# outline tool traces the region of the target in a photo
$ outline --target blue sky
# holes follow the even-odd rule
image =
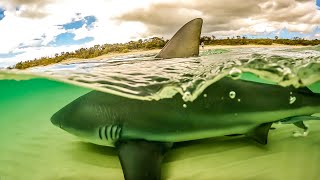
[[[267,38],[274,39],[276,35],[277,36],[280,37],[284,39],[292,39],[295,37],[303,38],[307,39],[310,37],[315,37],[313,38],[311,39],[320,39],[320,37],[316,38],[315,35],[320,33],[320,27],[316,27],[313,31],[309,33],[305,33],[299,32],[289,31],[289,30],[285,28],[278,31],[267,32],[261,33],[257,35],[246,35],[246,37],[251,38]]]
[[[96,21],[97,20],[95,16],[87,16],[76,20],[74,19],[70,22],[60,25],[61,29],[67,30],[71,30],[71,32],[65,32],[58,35],[54,38],[54,40],[48,43],[48,46],[54,46],[73,45],[79,45],[84,44],[90,42],[94,40],[94,37],[92,37],[88,36],[80,39],[75,39],[76,34],[72,33],[72,30],[76,30],[81,28],[84,27],[89,30],[95,27],[93,27],[93,26]],[[76,14],[79,15],[79,14],[80,13]]]
[[[0,58],[9,58],[14,57],[20,54],[23,54],[25,52],[20,52],[12,53],[14,52],[11,52],[2,54],[0,52]]]
[[[0,7],[0,20],[1,20],[5,17],[4,12],[5,10]]]
[[[75,35],[76,34],[67,32],[65,33],[59,34],[59,35],[55,37],[56,38],[47,45],[51,46],[55,46],[70,45],[79,45],[87,43],[92,41],[95,39],[92,37],[87,37],[80,39],[75,40]]]
[[[141,0],[137,1],[123,0],[112,1],[106,0],[94,0],[95,4],[89,1],[67,0],[52,0],[48,1],[30,0],[26,1],[10,0],[1,0],[0,5],[0,66],[4,64],[11,64],[44,56],[52,56],[63,51],[72,51],[85,47],[90,47],[97,44],[124,42],[156,36],[170,38],[181,25],[196,17],[204,18],[203,35],[213,35],[219,38],[242,36],[253,38],[272,38],[276,36],[289,39],[296,37],[311,39],[320,39],[320,11],[315,4],[320,5],[320,0],[313,1],[283,0],[237,0],[238,5],[227,6],[224,0],[206,1],[190,0],[186,1],[170,0]]]
[[[78,20],[72,20],[71,22],[61,25],[65,30],[76,29],[78,29],[84,26],[85,24],[85,27],[91,29],[89,28],[93,28],[93,23],[97,20],[95,16],[87,16],[82,19]]]

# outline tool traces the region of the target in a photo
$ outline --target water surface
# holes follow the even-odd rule
[[[284,86],[292,85],[296,87],[307,86],[314,92],[320,92],[320,68],[319,51],[316,46],[302,49],[274,48],[244,48],[225,50],[213,50],[201,51],[201,57],[160,60],[153,59],[154,54],[125,56],[99,61],[86,60],[79,62],[60,64],[36,68],[25,71],[0,71],[0,137],[0,179],[123,179],[121,167],[114,149],[86,143],[54,126],[49,121],[52,114],[76,98],[94,89],[127,97],[145,100],[157,100],[171,97],[178,92],[185,101],[193,101],[208,86],[225,76],[264,83],[277,84]],[[296,179],[320,179],[318,168],[320,164],[320,122],[307,122],[311,131],[308,137],[293,138],[292,132],[297,129],[292,125],[274,125],[277,129],[270,132],[268,146],[261,146],[252,141],[242,137],[220,137],[197,141],[183,143],[167,154],[163,166],[163,178],[168,179]]]

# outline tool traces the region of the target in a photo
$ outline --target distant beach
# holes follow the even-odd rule
[[[117,53],[119,52],[114,53],[110,53],[102,55],[97,57],[85,59],[75,58],[68,59],[61,62],[59,63],[62,64],[74,62],[78,62],[86,60],[102,60],[110,58],[123,56],[130,55],[144,54],[153,53],[157,54],[156,53],[160,52],[161,49],[155,49],[151,50],[133,50],[128,52],[122,53]],[[307,47],[309,46],[295,45],[286,45],[278,44],[274,44],[272,45],[207,45],[202,49],[200,46],[200,52],[205,50],[214,49],[223,49],[242,48],[302,48]]]

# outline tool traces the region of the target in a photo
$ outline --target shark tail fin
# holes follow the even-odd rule
[[[187,23],[176,32],[176,33],[160,52],[157,54],[156,58],[179,58],[197,56],[199,55],[199,51],[200,37],[202,26],[203,20],[200,18],[196,18]]]

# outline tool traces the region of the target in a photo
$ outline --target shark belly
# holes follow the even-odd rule
[[[157,128],[144,126],[143,128],[136,126],[123,126],[123,130],[120,139],[142,139],[150,141],[169,142],[178,142],[202,139],[235,134],[246,134],[258,126],[264,123],[277,122],[283,119],[290,117],[306,115],[311,115],[320,111],[320,107],[307,107],[285,110],[280,110],[260,112],[249,112],[215,115],[203,115],[195,114],[189,117],[190,119],[172,119],[168,117],[163,117],[171,120],[161,121],[161,118],[156,120]],[[167,123],[171,121],[175,121],[175,123]],[[152,118],[148,120],[152,122]]]

